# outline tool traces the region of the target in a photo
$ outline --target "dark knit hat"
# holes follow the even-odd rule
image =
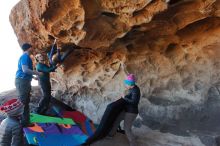
[[[24,109],[24,107],[20,100],[18,99],[12,99],[10,100],[5,103],[0,107],[0,111],[7,114],[9,116],[18,116],[22,114]]]
[[[33,46],[28,43],[24,43],[21,48],[22,48],[23,51],[27,51],[28,49],[32,47]]]

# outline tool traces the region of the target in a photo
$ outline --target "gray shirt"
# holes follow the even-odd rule
[[[10,117],[8,117],[2,121],[0,127],[0,146],[22,146],[23,137],[22,134],[22,128],[19,122],[16,118]]]

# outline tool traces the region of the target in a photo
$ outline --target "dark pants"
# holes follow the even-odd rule
[[[115,121],[111,131],[110,130],[109,136],[114,136],[116,132],[118,127],[119,127],[121,121],[124,120],[124,125],[125,133],[127,137],[127,138],[129,141],[130,146],[137,146],[137,141],[136,143],[135,137],[132,132],[131,127],[132,129],[132,125],[137,116],[137,114],[133,113],[123,112],[117,117],[116,121]]]
[[[37,113],[41,114],[45,114],[45,113],[49,107],[49,105],[51,97],[51,86],[50,81],[40,81],[40,84],[43,95],[43,98],[41,100],[37,109]]]
[[[20,79],[22,78],[17,78],[15,81],[16,90],[18,94],[19,98],[24,105],[24,111],[22,115],[21,121],[23,126],[24,126],[28,125],[30,121],[29,120],[29,112],[30,114],[29,107],[30,98],[31,86],[31,82],[30,80]]]
[[[67,57],[71,54],[70,53],[75,49],[71,48],[67,49],[65,52],[61,53],[59,49],[57,49],[56,45],[53,45],[51,50],[49,54],[48,55],[50,64],[55,66],[59,63],[62,63],[66,58]],[[57,55],[55,60],[52,59],[54,55]]]

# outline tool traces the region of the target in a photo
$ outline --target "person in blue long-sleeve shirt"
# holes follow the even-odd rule
[[[39,77],[39,81],[43,95],[43,98],[42,98],[36,111],[39,114],[45,114],[45,113],[47,110],[50,102],[51,96],[51,89],[50,76],[50,72],[54,72],[57,67],[52,65],[50,66],[48,66],[45,62],[43,55],[39,54],[38,53],[35,57],[35,58],[37,62],[36,66],[36,70],[43,73],[43,75]]]
[[[30,124],[29,109],[30,96],[31,88],[31,81],[34,77],[33,75],[41,76],[40,75],[42,74],[40,72],[33,70],[33,64],[30,55],[31,54],[33,49],[31,44],[27,43],[24,43],[21,47],[21,48],[23,51],[23,53],[19,59],[18,64],[18,68],[16,72],[16,77],[15,82],[16,90],[18,94],[19,98],[24,105],[24,113],[23,111],[21,122],[23,127],[25,127],[29,125]]]

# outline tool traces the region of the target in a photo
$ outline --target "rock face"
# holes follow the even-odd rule
[[[135,126],[147,125],[153,128],[159,129],[164,132],[171,132],[180,135],[188,135],[195,134],[200,136],[204,144],[209,146],[214,145],[213,138],[219,135],[220,128],[219,124],[220,120],[218,112],[220,108],[220,5],[220,0],[123,0],[42,0],[36,1],[26,0],[22,0],[11,10],[10,20],[20,44],[28,42],[34,45],[35,49],[33,54],[40,52],[44,54],[49,50],[54,38],[58,38],[58,42],[63,51],[68,48],[77,46],[77,48],[64,62],[62,66],[53,75],[52,84],[54,91],[54,95],[61,98],[69,104],[82,110],[95,121],[99,121],[107,104],[112,101],[118,98],[124,90],[123,81],[127,73],[134,73],[137,77],[137,84],[141,87],[142,97],[140,104],[140,114]]]

